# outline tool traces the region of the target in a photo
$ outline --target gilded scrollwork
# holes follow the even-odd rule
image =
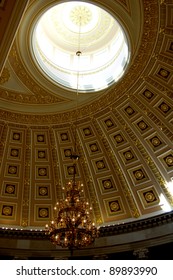
[[[56,94],[56,95],[46,90],[31,77],[23,65],[21,60],[20,59],[16,44],[14,43],[9,56],[9,61],[11,65],[15,70],[16,73],[18,77],[26,87],[28,89],[26,93],[13,91],[8,89],[8,91],[6,90],[1,89],[0,94],[0,98],[11,100],[17,102],[29,104],[52,104],[62,102],[68,102],[68,98],[62,98]],[[29,91],[30,93],[27,92]]]
[[[6,81],[7,83],[10,77],[10,73],[8,69],[8,68],[5,67],[2,72],[2,73],[0,77],[0,85],[2,85],[6,83]]]
[[[95,219],[98,224],[113,222],[112,216],[116,214],[117,220],[121,220],[122,216],[118,214],[119,210],[124,209],[130,219],[140,218],[144,214],[154,214],[161,210],[161,195],[162,193],[168,205],[173,207],[173,197],[171,189],[167,187],[167,181],[171,183],[173,160],[171,145],[173,139],[172,128],[172,80],[171,59],[173,44],[166,36],[171,37],[171,27],[168,35],[165,20],[166,9],[162,14],[161,26],[164,26],[165,38],[158,22],[159,14],[167,6],[166,1],[160,1],[162,7],[160,12],[159,1],[153,0],[143,0],[144,12],[144,22],[139,48],[131,63],[127,72],[120,82],[106,90],[104,94],[99,96],[92,102],[79,106],[77,113],[75,108],[55,113],[20,112],[0,108],[1,128],[0,132],[2,168],[8,164],[7,157],[11,163],[15,161],[20,164],[10,164],[4,172],[4,195],[13,201],[19,198],[21,202],[21,215],[19,224],[24,227],[34,224],[36,216],[40,219],[46,219],[51,213],[51,206],[42,205],[37,210],[33,210],[35,204],[41,204],[40,199],[49,200],[47,204],[52,202],[55,193],[56,198],[62,198],[62,183],[67,180],[67,175],[73,175],[74,171],[70,166],[64,177],[63,169],[73,151],[76,125],[77,122],[77,149],[80,155],[80,166],[79,171],[86,185],[86,191],[92,204]],[[3,102],[11,101],[15,104],[32,105],[56,105],[68,103],[68,99],[47,91],[33,79],[22,66],[16,44],[15,42],[10,53],[9,63],[13,70],[17,70],[17,75],[27,89],[27,93],[16,92],[4,87],[11,77],[8,68],[4,68],[5,73],[0,80],[0,97]],[[12,217],[16,210],[11,205],[3,208],[3,216]],[[103,200],[111,199],[109,214],[107,208],[103,209]],[[13,178],[15,182],[6,182],[7,177]],[[129,1],[125,0],[120,3],[128,6]],[[163,50],[169,47],[170,56]],[[121,203],[115,198],[120,195],[122,199]],[[23,172],[20,173],[19,165],[23,167]],[[50,193],[54,187],[54,193]]]
[[[81,118],[82,118],[89,114],[93,115],[96,112],[117,101],[123,95],[128,93],[130,88],[134,86],[138,79],[140,79],[140,75],[144,68],[146,63],[148,63],[150,56],[153,51],[153,47],[155,44],[155,38],[158,28],[158,4],[154,1],[144,0],[144,21],[146,24],[144,25],[143,36],[141,39],[141,44],[138,51],[133,59],[133,62],[128,70],[128,75],[125,76],[123,80],[107,91],[107,93],[100,97],[99,100],[93,101],[92,104],[85,105],[81,108],[80,113]],[[55,94],[48,92],[38,84],[29,75],[26,71],[20,60],[16,44],[14,43],[10,54],[9,59],[11,66],[15,68],[19,77],[29,90],[30,94],[26,93],[19,93],[7,91],[1,89],[0,93],[0,97],[7,100],[11,99],[12,101],[17,102],[29,104],[51,104],[69,102],[68,98],[63,98]],[[56,121],[61,122],[68,118],[72,120],[75,118],[75,114],[73,114],[73,110],[67,113],[63,113],[56,115]],[[43,120],[39,119],[40,122],[55,123],[54,114],[49,114],[51,115]],[[30,118],[34,117],[28,114],[26,117],[26,122]],[[124,6],[128,7],[128,1],[124,1]],[[24,122],[24,118],[22,117],[20,122]]]

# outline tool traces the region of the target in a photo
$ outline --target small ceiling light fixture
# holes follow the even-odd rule
[[[97,228],[91,218],[92,207],[90,207],[89,202],[85,200],[84,196],[80,196],[83,192],[83,185],[80,181],[76,181],[77,168],[77,164],[79,157],[76,146],[77,144],[77,117],[78,115],[77,104],[79,84],[79,72],[78,70],[77,79],[76,104],[76,121],[74,139],[74,152],[70,157],[73,162],[73,178],[66,185],[63,189],[65,193],[65,198],[57,202],[54,208],[54,215],[53,219],[50,223],[45,226],[46,232],[50,239],[53,244],[58,245],[64,248],[69,248],[72,256],[74,248],[80,248],[88,246],[93,243],[99,232]],[[81,16],[79,12],[79,28],[78,49],[76,53],[79,62],[82,53],[80,50],[80,35],[82,19],[82,14]]]

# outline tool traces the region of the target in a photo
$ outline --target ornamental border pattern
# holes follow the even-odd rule
[[[82,118],[89,114],[91,115],[101,110],[107,106],[109,106],[118,100],[123,95],[127,95],[134,87],[137,81],[142,78],[140,76],[145,69],[156,45],[156,40],[158,28],[158,16],[159,10],[158,1],[154,0],[144,0],[144,23],[143,36],[141,40],[141,44],[139,48],[138,53],[135,58],[133,63],[129,69],[127,74],[122,81],[113,88],[109,89],[101,98],[95,101],[88,105],[84,105],[80,110],[80,118]],[[40,115],[34,114],[12,113],[7,110],[0,110],[0,117],[2,120],[19,123],[25,123],[29,124],[33,123],[38,124],[47,124],[64,123],[68,120],[75,120],[75,111],[73,110],[66,112],[59,113],[53,114]]]
[[[99,237],[103,237],[110,236],[125,234],[153,228],[161,226],[166,224],[173,223],[173,211],[171,211],[171,212],[153,217],[133,222],[131,222],[123,224],[115,225],[100,227],[99,230],[100,234]],[[13,238],[30,239],[45,240],[50,238],[46,235],[44,230],[38,230],[40,229],[35,230],[13,229],[12,230],[5,228],[0,228],[0,238]]]

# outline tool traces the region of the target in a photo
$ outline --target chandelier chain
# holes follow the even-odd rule
[[[58,245],[65,248],[69,248],[72,254],[74,248],[79,248],[88,246],[93,243],[96,237],[98,237],[98,230],[94,224],[91,219],[91,215],[92,207],[90,207],[88,201],[85,200],[83,193],[83,185],[80,181],[76,181],[77,168],[77,164],[79,157],[77,154],[77,132],[78,110],[79,81],[80,69],[80,60],[81,52],[80,47],[81,25],[82,18],[80,17],[79,31],[78,42],[78,49],[76,53],[78,61],[77,78],[76,104],[76,119],[75,123],[74,144],[74,153],[72,153],[71,158],[73,161],[73,177],[71,181],[69,181],[63,189],[65,192],[65,198],[57,202],[54,208],[54,215],[53,219],[50,223],[45,226],[46,230],[46,234],[49,236],[50,240],[53,244]]]

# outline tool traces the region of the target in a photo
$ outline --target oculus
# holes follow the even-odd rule
[[[32,33],[32,53],[37,65],[42,71],[46,75],[52,80],[61,86],[73,90],[77,89],[81,92],[94,92],[106,88],[119,80],[124,74],[130,59],[129,45],[126,33],[123,27],[118,20],[113,17],[110,13],[99,7],[90,3],[79,1],[69,1],[49,7],[38,19]],[[79,57],[76,53],[80,53]]]

